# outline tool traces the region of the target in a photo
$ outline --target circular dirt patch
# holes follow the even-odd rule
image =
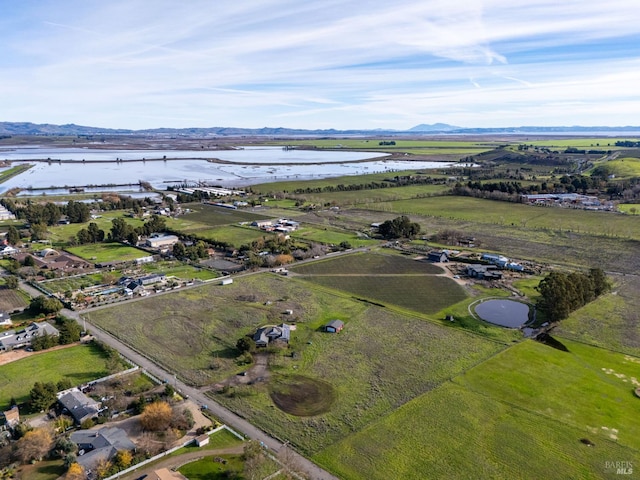
[[[323,381],[299,375],[280,377],[271,380],[270,387],[270,394],[271,398],[277,407],[289,414],[297,416],[312,416],[321,414],[330,410],[334,400],[334,390],[331,385]]]

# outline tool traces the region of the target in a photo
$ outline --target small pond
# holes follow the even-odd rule
[[[480,318],[490,323],[509,328],[519,328],[529,320],[529,306],[524,303],[512,300],[494,299],[481,302],[475,306],[475,311]]]

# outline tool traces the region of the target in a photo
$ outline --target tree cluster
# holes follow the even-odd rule
[[[421,229],[419,223],[411,222],[408,217],[403,215],[392,220],[388,220],[384,222],[379,226],[378,231],[381,236],[386,239],[405,238],[412,238],[419,234]]]
[[[558,321],[567,318],[571,312],[585,305],[610,290],[610,285],[603,270],[595,268],[586,273],[571,272],[573,273],[552,272],[543,279],[536,288],[541,295],[537,305],[547,316],[550,321]]]
[[[32,299],[29,306],[30,311],[36,314],[42,313],[46,315],[59,312],[63,307],[62,303],[58,299],[54,297],[48,297],[41,295]]]

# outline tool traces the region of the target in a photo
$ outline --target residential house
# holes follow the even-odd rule
[[[279,342],[288,343],[290,339],[290,325],[283,323],[280,325],[274,325],[262,327],[257,330],[253,337],[255,343],[257,347],[266,347],[270,344]]]
[[[69,413],[77,424],[81,424],[85,421],[93,418],[97,416],[101,409],[100,403],[94,400],[83,393],[77,388],[71,389],[58,393],[58,401],[63,409],[63,413]]]
[[[100,461],[111,461],[120,450],[133,451],[136,447],[134,443],[128,438],[125,431],[116,427],[104,427],[97,430],[80,430],[73,433],[70,438],[72,442],[76,443],[78,447],[78,453],[77,462],[87,470],[94,470]]]
[[[13,405],[9,410],[4,411],[0,413],[0,431],[12,430],[19,424],[20,420],[19,409],[17,405]]]
[[[323,328],[324,331],[330,333],[339,333],[344,327],[344,322],[340,320],[336,319],[334,319],[327,323]]]
[[[1,311],[0,312],[0,326],[8,326],[12,325],[12,322],[10,316],[7,312]]]
[[[5,351],[29,346],[34,338],[46,335],[58,336],[59,334],[58,330],[50,324],[46,322],[42,322],[38,323],[34,322],[27,327],[17,330],[8,330],[0,334],[0,351]]]
[[[487,265],[473,264],[467,266],[466,272],[469,277],[487,280],[493,280],[502,278],[502,272],[498,271],[496,265]]]

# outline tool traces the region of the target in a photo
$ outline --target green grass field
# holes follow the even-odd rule
[[[0,366],[0,408],[7,409],[12,396],[20,403],[26,402],[29,398],[29,393],[35,381],[56,383],[64,378],[69,378],[75,386],[108,375],[105,363],[105,358],[101,349],[92,345],[80,345],[54,351],[38,353],[26,358]]]
[[[96,263],[105,263],[119,261],[130,261],[148,256],[150,254],[137,248],[117,243],[97,243],[67,248],[69,252],[88,261]]]
[[[268,238],[274,236],[274,233],[266,232],[255,227],[230,225],[212,228],[208,227],[200,229],[191,229],[186,232],[195,235],[200,238],[212,240],[219,242],[224,242],[235,247],[239,247],[244,244],[250,244],[254,241],[264,237]]]
[[[532,206],[466,197],[443,196],[429,198],[406,200],[369,205],[365,208],[398,214],[443,217],[460,221],[520,228],[530,230],[558,230],[626,238],[640,240],[640,223],[633,218],[608,212],[603,212]]]
[[[328,202],[341,206],[363,205],[398,200],[409,199],[441,194],[452,187],[448,185],[413,185],[409,186],[384,188],[369,190],[343,191],[320,193],[308,193],[296,194],[296,197],[303,198],[306,202],[318,204],[322,205]]]
[[[640,356],[640,297],[638,293],[640,289],[640,280],[636,275],[622,276],[618,275],[612,277],[614,284],[612,293],[603,296],[571,314],[568,318],[562,321],[557,328],[558,333],[562,336],[617,351]]]
[[[337,229],[339,228],[313,226],[305,223],[301,228],[291,233],[290,236],[296,240],[302,240],[308,242],[314,242],[323,243],[327,245],[339,245],[343,242],[347,242],[354,248],[377,245],[380,241],[360,236],[351,231]]]
[[[152,273],[163,273],[168,277],[176,277],[182,280],[187,280],[198,279],[204,281],[219,277],[217,273],[205,268],[200,268],[178,262],[162,262],[161,264],[153,263],[143,265],[142,268],[145,272]]]
[[[284,417],[281,411],[274,408],[266,384],[236,388],[230,396],[215,394],[214,399],[225,404],[280,438],[288,439],[307,453],[315,452],[361,428],[383,415],[504,348],[504,343],[489,341],[461,330],[448,328],[416,316],[407,316],[313,288],[307,283],[293,278],[262,274],[237,279],[233,284],[224,287],[209,285],[127,305],[121,305],[88,313],[88,320],[115,334],[178,374],[180,378],[199,385],[211,384],[233,375],[245,367],[237,366],[234,359],[240,354],[235,348],[237,338],[263,324],[295,319],[297,323],[290,345],[290,351],[298,352],[294,360],[290,355],[275,356],[270,360],[271,370],[278,375],[301,375],[329,382],[336,391],[336,401],[330,412],[317,417]],[[335,317],[346,322],[345,330],[337,336],[321,332],[320,327]],[[293,309],[293,316],[281,314],[287,309]]]
[[[623,157],[608,161],[602,164],[606,166],[612,174],[615,174],[616,178],[631,178],[640,176],[640,159],[638,158]]]
[[[615,373],[629,376],[638,371],[638,363],[618,354],[566,341],[570,353],[562,352],[541,344],[528,341],[511,347],[433,391],[421,396],[360,432],[322,451],[313,458],[345,480],[399,478],[422,479],[428,471],[429,478],[493,478],[516,479],[615,478],[615,471],[607,470],[605,461],[632,461],[638,457],[640,420],[636,416],[638,399],[633,396],[630,384],[617,377]],[[596,445],[592,448],[579,441],[585,437]]]

